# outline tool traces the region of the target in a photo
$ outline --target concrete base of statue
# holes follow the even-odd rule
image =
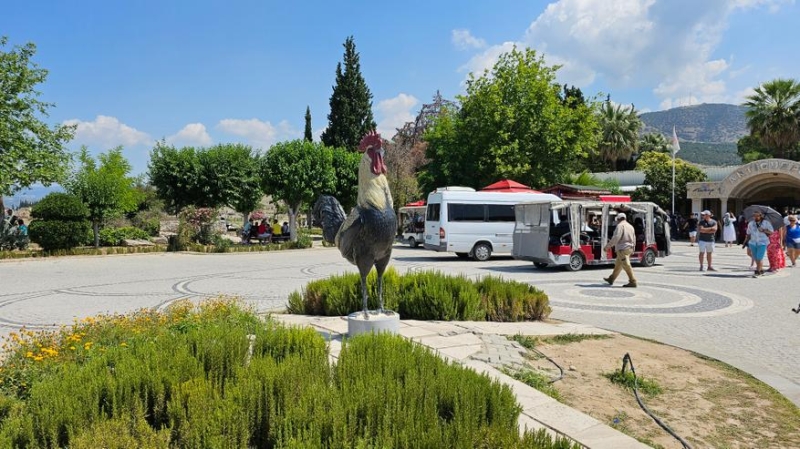
[[[399,330],[400,314],[385,309],[382,313],[375,310],[369,310],[366,317],[363,311],[355,312],[348,315],[348,336],[351,337],[365,333],[384,333],[397,334]]]

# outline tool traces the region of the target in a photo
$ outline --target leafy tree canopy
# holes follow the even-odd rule
[[[617,171],[619,161],[625,162],[630,161],[638,153],[639,137],[639,132],[643,125],[633,105],[629,107],[613,104],[608,100],[603,103],[598,116],[600,127],[601,137],[598,148],[601,159],[609,162],[612,171]],[[630,167],[621,167],[625,170]]]
[[[6,51],[7,37],[0,37],[0,210],[3,210],[2,195],[10,195],[21,189],[38,182],[46,185],[63,180],[67,172],[70,155],[63,145],[72,139],[75,127],[58,125],[52,128],[42,121],[41,117],[46,117],[53,104],[41,101],[36,86],[43,83],[47,76],[47,72],[31,61],[37,49],[32,42]]]
[[[320,143],[315,143],[304,140],[294,140],[276,144],[272,146],[263,158],[262,185],[266,194],[271,195],[273,200],[285,202],[289,208],[290,227],[292,231],[292,239],[296,240],[295,229],[296,215],[303,204],[312,204],[321,193],[333,194],[336,190],[336,173],[333,167],[333,150]]]
[[[238,144],[220,144],[196,152],[200,170],[197,184],[200,188],[200,193],[194,205],[201,207],[217,208],[223,206],[229,206],[241,213],[248,213],[256,209],[263,196],[260,158],[249,145]]]
[[[156,143],[155,147],[151,152],[148,166],[150,182],[157,190],[158,197],[163,200],[168,212],[176,215],[185,207],[199,203],[200,191],[198,184],[201,170],[200,162],[195,149],[191,147],[185,147],[178,149],[162,141]]]
[[[645,172],[645,183],[651,188],[638,188],[631,197],[636,201],[650,201],[656,203],[665,210],[671,210],[672,200],[672,156],[658,152],[648,152],[640,156],[635,169]],[[688,204],[689,200],[686,199],[686,188],[688,182],[699,182],[706,181],[707,177],[701,169],[681,159],[675,159],[675,210],[683,210]]]
[[[132,167],[122,154],[122,147],[118,147],[98,156],[99,164],[90,156],[86,147],[82,147],[79,157],[79,166],[65,184],[66,190],[80,199],[86,206],[89,212],[89,218],[93,224],[95,247],[99,247],[99,228],[105,219],[120,215],[137,209],[141,199],[140,192],[136,189],[137,179],[128,175]]]
[[[343,148],[332,148],[332,165],[335,176],[335,185],[333,194],[340,202],[346,212],[356,205],[358,190],[358,168],[363,154],[349,151]]]
[[[758,138],[763,146],[770,150],[773,156],[779,158],[790,158],[797,160],[800,155],[795,151],[800,140],[800,83],[792,79],[776,79],[758,86],[753,94],[749,96],[744,104],[748,109],[745,114],[747,118],[747,123],[752,135]]]
[[[352,35],[345,40],[344,71],[340,62],[336,66],[336,80],[330,100],[330,112],[328,116],[328,126],[321,136],[322,143],[330,147],[343,147],[355,152],[362,137],[376,127],[372,111],[372,95],[361,73],[360,66],[360,58],[355,46],[354,40]]]
[[[549,67],[532,49],[514,50],[502,55],[491,70],[478,77],[471,75],[467,83],[467,95],[458,98],[462,106],[458,113],[442,114],[426,132],[425,139],[428,143],[426,155],[429,160],[420,179],[424,189],[429,190],[441,185],[463,185],[479,188],[501,179],[510,178],[532,186],[542,186],[561,181],[580,165],[580,161],[588,156],[596,144],[597,122],[590,106],[574,101],[563,101],[561,86],[555,82],[556,67]]]

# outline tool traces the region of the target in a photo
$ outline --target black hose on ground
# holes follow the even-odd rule
[[[646,407],[640,398],[638,391],[638,382],[633,363],[629,353],[626,353],[623,358],[622,375],[624,376],[627,366],[630,365],[630,370],[634,377],[634,394],[637,401],[640,406],[658,425],[681,443],[684,449],[692,449],[690,445],[657,417]]]
[[[546,359],[551,363],[559,369],[559,375],[551,379],[548,383],[552,384],[558,381],[563,379],[564,375],[564,371],[562,367],[551,358],[543,353],[537,349],[531,347],[531,350],[540,356]]]

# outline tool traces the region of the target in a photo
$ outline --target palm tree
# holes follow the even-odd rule
[[[792,79],[777,79],[764,83],[755,89],[755,93],[749,96],[744,104],[748,109],[746,113],[747,120],[751,135],[758,137],[762,144],[773,152],[773,157],[784,158],[792,154],[800,140],[800,83]]]
[[[610,101],[606,101],[601,108],[599,120],[602,135],[599,145],[600,156],[603,160],[611,162],[612,170],[617,171],[617,160],[630,160],[637,151],[638,147],[638,137],[642,124],[633,105],[626,107],[612,105]]]
[[[639,152],[644,153],[649,151],[653,151],[663,153],[670,154],[670,144],[664,135],[659,132],[652,132],[654,133],[649,133],[642,136],[639,142]]]

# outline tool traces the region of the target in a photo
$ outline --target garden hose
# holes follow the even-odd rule
[[[690,445],[657,417],[644,405],[638,393],[638,382],[633,363],[629,353],[626,353],[623,358],[622,373],[624,377],[627,365],[629,365],[634,378],[634,394],[637,401],[640,406],[657,424],[681,443],[684,449],[692,449]]]
[[[558,381],[563,379],[564,375],[564,371],[562,367],[551,358],[543,353],[537,349],[531,347],[531,350],[540,356],[546,359],[555,366],[559,369],[559,375],[551,379],[548,383],[552,384]]]

